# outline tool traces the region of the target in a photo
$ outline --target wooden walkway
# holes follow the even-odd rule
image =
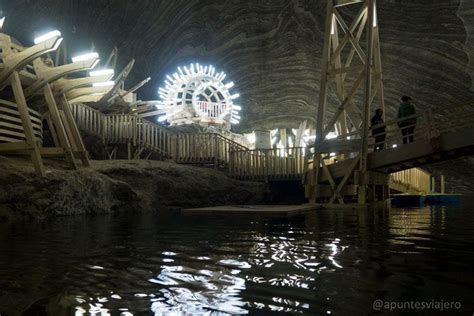
[[[105,114],[86,105],[80,103],[72,104],[72,112],[79,127],[85,131],[98,135],[107,144],[112,146],[123,144],[128,145],[128,159],[148,159],[152,153],[157,153],[164,159],[171,159],[178,163],[189,164],[204,164],[217,166],[222,165],[227,166],[230,162],[230,152],[237,150],[248,150],[248,148],[218,133],[177,133],[164,126],[154,123],[133,113],[125,114]]]
[[[387,130],[383,150],[372,151],[377,144],[372,141],[372,150],[368,155],[368,170],[388,174],[432,163],[456,158],[474,153],[474,102],[422,113],[414,116],[417,120],[413,137],[413,142],[404,144],[397,120],[390,121],[385,124],[373,127],[378,128],[385,126]],[[344,153],[350,152],[352,148],[356,148],[360,143],[360,139],[346,139],[355,137],[355,133],[340,135],[337,139],[325,141],[325,151]],[[353,164],[358,158],[352,157],[327,166],[333,178],[343,177],[349,165]],[[322,180],[328,181],[327,173],[323,173]],[[311,159],[309,159],[309,169],[312,169]]]
[[[180,212],[187,215],[216,214],[226,214],[230,213],[235,214],[251,214],[280,215],[291,216],[308,213],[316,209],[314,205],[306,204],[301,205],[253,205],[231,206],[222,206],[202,208],[184,209]]]
[[[295,148],[260,150],[251,150],[245,146],[216,133],[174,133],[170,129],[131,114],[104,114],[83,104],[73,104],[72,111],[79,127],[87,131],[101,136],[106,144],[129,144],[131,149],[129,155],[130,159],[148,158],[147,152],[158,152],[165,158],[171,159],[178,163],[219,166],[227,169],[230,176],[237,179],[255,181],[270,181],[303,180],[312,169],[312,158],[308,148],[299,147]],[[415,168],[425,164],[454,158],[472,153],[474,149],[474,102],[436,111],[431,111],[418,114],[413,143],[403,144],[402,136],[396,120],[385,123],[386,131],[385,150],[373,151],[376,145],[371,137],[371,151],[368,156],[368,168],[372,171],[385,174],[392,174],[391,186],[401,192],[415,191],[422,192],[427,191],[430,176]],[[347,169],[358,158],[350,158],[351,149],[355,151],[361,143],[354,132],[328,141],[324,144],[326,151],[344,155],[348,158],[338,160],[329,156],[325,160],[329,172],[334,179],[343,177]],[[328,182],[328,172],[322,174],[322,182]]]

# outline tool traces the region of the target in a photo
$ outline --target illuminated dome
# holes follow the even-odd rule
[[[197,63],[186,66],[177,68],[177,72],[172,75],[167,75],[167,79],[164,87],[159,88],[160,101],[157,105],[157,109],[162,110],[162,115],[157,119],[160,121],[166,121],[171,125],[179,125],[196,123],[205,126],[218,126],[226,129],[230,129],[231,124],[238,124],[240,119],[239,112],[242,108],[232,102],[239,97],[239,94],[231,94],[230,89],[234,86],[233,82],[225,83],[226,73],[217,71],[212,65],[204,67]]]

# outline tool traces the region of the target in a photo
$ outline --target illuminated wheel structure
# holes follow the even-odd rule
[[[234,100],[239,97],[239,93],[231,94],[230,89],[234,86],[233,82],[225,83],[226,73],[217,71],[212,65],[204,67],[196,62],[189,65],[191,66],[178,67],[175,73],[167,76],[164,87],[159,88],[160,101],[156,106],[160,113],[157,121],[164,122],[168,122],[172,126],[188,124],[198,124],[204,126],[215,126],[230,130],[231,124],[238,124],[240,119],[239,112],[242,108],[234,103]]]

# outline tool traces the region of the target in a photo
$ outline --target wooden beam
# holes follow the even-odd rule
[[[10,77],[10,81],[19,112],[21,118],[25,136],[28,147],[31,148],[30,152],[30,156],[34,166],[36,173],[40,176],[44,178],[45,172],[42,160],[39,149],[39,144],[35,137],[26,101],[18,72],[17,71],[13,71]]]
[[[71,135],[77,147],[75,148],[80,154],[80,158],[84,166],[90,166],[90,162],[89,160],[87,151],[80,133],[75,120],[74,119],[70,106],[64,94],[60,96],[60,105],[65,115],[65,119],[69,126],[71,131]]]
[[[55,127],[60,145],[63,150],[64,150],[66,159],[73,169],[77,169],[77,165],[74,158],[73,149],[69,140],[66,133],[65,127],[63,124],[54,95],[51,89],[50,84],[46,84],[43,89],[44,94],[51,118]]]

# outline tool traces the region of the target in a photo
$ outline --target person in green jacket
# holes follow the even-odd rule
[[[403,138],[403,144],[414,142],[414,136],[413,136],[416,125],[416,118],[412,117],[405,120],[398,121],[398,125],[401,131]],[[408,96],[401,97],[402,102],[400,103],[398,111],[398,116],[397,114],[398,119],[403,119],[401,118],[412,116],[416,114],[416,110],[413,104],[409,101],[412,99]]]

